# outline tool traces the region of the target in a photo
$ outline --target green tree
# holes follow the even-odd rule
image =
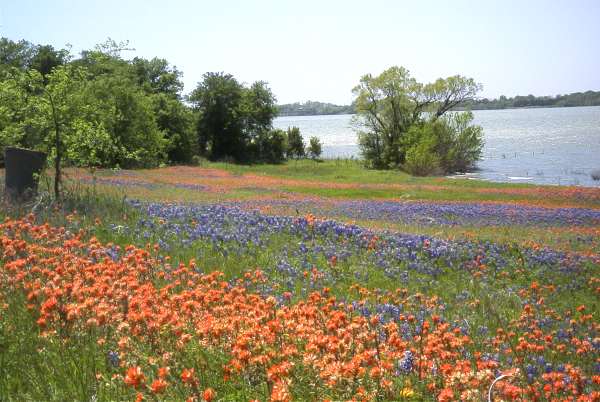
[[[438,120],[434,134],[435,146],[434,151],[439,157],[441,166],[444,172],[464,172],[472,168],[477,160],[481,158],[483,143],[483,131],[481,127],[476,125],[472,125],[473,115],[471,111],[462,113],[451,113]]]
[[[255,142],[257,145],[258,151],[256,154],[255,160],[270,163],[281,163],[285,158],[285,152],[287,144],[286,134],[283,130],[277,129],[266,131],[262,131],[259,135]]]
[[[198,117],[197,127],[198,143],[201,154],[205,155],[214,160],[226,158],[231,158],[241,162],[250,162],[254,160],[273,160],[272,154],[265,145],[269,141],[278,141],[280,135],[272,133],[272,120],[276,115],[275,98],[265,82],[260,81],[247,88],[242,85],[231,74],[217,73],[206,73],[203,80],[188,98],[193,104]]]
[[[31,72],[23,71],[15,67],[0,72],[0,158],[4,157],[4,148],[7,146],[15,146],[27,148],[35,148],[41,141],[43,135],[38,127],[33,125],[29,118],[35,111],[30,100],[38,96],[42,88],[41,76],[35,72]]]
[[[257,81],[248,88],[243,88],[243,108],[242,112],[244,129],[247,139],[251,142],[255,140],[258,136],[272,129],[272,120],[277,116],[276,98],[265,81]]]
[[[440,162],[439,158],[435,152],[435,144],[431,138],[423,137],[415,144],[409,148],[406,153],[406,159],[404,165],[404,169],[409,173],[416,176],[426,176],[431,174],[437,172],[440,167]]]
[[[30,69],[34,69],[41,73],[43,77],[49,74],[53,68],[64,64],[69,60],[70,54],[68,49],[55,50],[52,45],[35,45],[27,41],[23,40],[17,42],[4,38],[0,38],[0,71],[6,71],[13,67],[23,71]]]
[[[357,114],[353,120],[360,128],[358,132],[359,144],[366,162],[375,168],[391,168],[398,167],[403,163],[406,150],[403,145],[403,138],[408,129],[419,119],[421,115],[433,101],[423,90],[423,86],[411,77],[408,71],[402,67],[393,67],[374,77],[369,74],[362,77],[358,86],[353,89],[356,99],[355,103]]]
[[[407,152],[405,162],[403,166],[405,170],[412,174],[419,175],[425,175],[442,172],[464,172],[471,168],[480,157],[483,144],[483,136],[481,127],[472,125],[473,116],[471,112],[451,113],[437,119],[431,119],[411,127],[407,134]]]
[[[49,45],[41,45],[36,47],[34,56],[32,58],[29,64],[29,68],[37,70],[44,78],[51,73],[53,69],[66,63],[69,58],[69,51],[65,49],[59,50],[55,50],[53,46]]]
[[[305,150],[305,144],[302,136],[298,127],[288,127],[287,132],[287,148],[286,152],[288,157],[297,158],[302,158],[306,155]]]
[[[96,45],[94,49],[82,51],[80,57],[71,61],[72,65],[86,68],[91,80],[103,75],[115,75],[126,76],[131,80],[136,80],[136,75],[128,62],[121,57],[121,53],[132,49],[128,48],[128,42],[123,42],[118,43],[110,38],[102,44]]]
[[[180,94],[183,89],[183,82],[181,81],[182,73],[175,67],[170,66],[167,60],[158,58],[147,60],[143,58],[135,57],[131,62],[131,68],[135,75],[138,85],[148,93],[157,94],[166,94],[178,99],[180,98]]]
[[[191,109],[178,100],[166,94],[161,93],[154,95],[151,98],[156,121],[158,127],[164,134],[166,142],[165,148],[169,162],[176,162],[185,163],[190,162],[193,155],[197,148],[194,130],[194,115]]]
[[[402,67],[392,67],[375,77],[369,74],[362,77],[358,86],[353,89],[357,114],[354,119],[354,123],[357,127],[360,148],[367,164],[372,167],[385,169],[402,167],[406,160],[406,153],[417,141],[407,136],[411,127],[421,126],[428,120],[435,121],[457,106],[474,97],[482,87],[472,79],[456,75],[427,84],[421,84],[411,77],[408,71]],[[420,153],[426,148],[420,147]]]
[[[183,112],[174,117],[169,114],[182,111],[169,100],[177,98],[177,94],[169,93],[165,94],[169,99],[155,99],[163,93],[158,91],[160,78],[150,82],[139,75],[136,66],[120,57],[122,52],[130,49],[127,42],[116,42],[109,38],[105,43],[98,45],[92,50],[83,51],[80,58],[72,61],[71,65],[82,67],[86,69],[90,83],[88,87],[88,96],[97,101],[98,107],[96,111],[104,126],[111,136],[114,145],[109,152],[101,154],[101,166],[142,167],[155,166],[165,161],[167,148],[172,143],[177,143],[179,137],[170,142],[165,136],[178,134],[171,131],[187,124],[188,116]],[[149,68],[146,70],[159,70],[167,65],[161,61],[156,63],[163,67]],[[144,77],[154,77],[154,74],[147,73]],[[158,125],[159,121],[164,124],[163,128]],[[138,59],[138,64],[145,64]],[[165,110],[158,110],[164,106]],[[184,134],[189,136],[189,131]]]
[[[3,118],[0,136],[3,145],[23,145],[47,152],[53,162],[55,171],[54,190],[56,198],[60,197],[61,177],[61,168],[65,159],[80,165],[94,165],[100,162],[98,155],[112,146],[110,136],[97,116],[98,104],[88,97],[86,87],[88,83],[85,70],[71,66],[57,66],[47,77],[46,86],[40,73],[34,69],[25,72],[15,71],[10,79],[0,85],[0,99],[12,98],[20,101],[24,111],[19,117],[10,121]],[[22,130],[24,134],[20,137],[14,133]],[[3,108],[1,115],[6,116],[6,112]],[[36,133],[28,138],[27,133]]]
[[[21,70],[25,70],[30,66],[31,61],[35,54],[35,46],[26,40],[22,40],[15,42],[7,38],[3,37],[0,40],[0,70],[7,70],[13,67]]]
[[[131,61],[130,69],[134,74],[137,85],[152,98],[153,109],[158,127],[164,134],[167,143],[166,147],[169,161],[183,163],[190,162],[196,148],[196,141],[194,137],[193,116],[192,110],[181,101],[181,93],[183,89],[182,74],[176,67],[172,67],[165,59],[154,58],[150,60],[137,57]]]
[[[162,131],[157,126],[152,98],[148,96],[125,74],[103,74],[90,81],[88,92],[89,98],[95,100],[97,104],[96,111],[104,127],[110,135],[114,145],[108,153],[102,155],[102,166],[138,167],[153,167],[164,161],[167,142]]]
[[[232,75],[223,73],[207,73],[203,75],[203,80],[191,94],[189,99],[197,110],[199,118],[197,125],[198,145],[202,154],[214,159],[221,159],[228,156],[240,160],[244,154],[244,147],[242,112],[243,87]]]
[[[307,148],[306,152],[311,159],[317,159],[321,156],[322,152],[322,146],[321,142],[318,137],[317,137],[312,136],[309,140],[309,144]]]

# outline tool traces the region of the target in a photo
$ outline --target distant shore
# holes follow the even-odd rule
[[[567,95],[545,96],[537,97],[532,95],[524,96],[517,96],[510,98],[503,96],[492,100],[485,98],[472,101],[456,108],[455,110],[497,110],[531,108],[546,108],[577,107],[600,106],[600,91],[575,92]],[[320,102],[308,101],[303,103],[295,102],[297,103],[278,105],[279,117],[294,116],[334,115],[345,114],[355,114],[354,105],[339,105]]]

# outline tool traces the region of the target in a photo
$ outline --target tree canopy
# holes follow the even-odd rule
[[[278,113],[275,96],[265,81],[258,81],[248,86],[239,82],[230,74],[208,72],[189,97],[183,94],[182,73],[165,59],[135,57],[128,59],[122,55],[133,51],[128,42],[117,42],[110,39],[75,56],[67,49],[55,49],[49,45],[36,45],[24,40],[13,41],[3,37],[0,41],[0,163],[6,146],[15,146],[48,152],[56,166],[58,183],[61,163],[79,166],[110,167],[151,167],[166,163],[189,163],[205,157],[215,160],[234,160],[240,162],[279,162],[288,157],[301,157],[305,155],[299,130],[285,131],[273,130],[272,121]],[[288,135],[291,131],[294,142],[292,148],[288,148]]]
[[[115,167],[154,166],[166,161],[186,162],[191,159],[194,142],[190,140],[193,132],[192,110],[182,102],[182,89],[181,74],[165,60],[156,58],[149,60],[138,58],[127,60],[120,57],[125,45],[109,40],[93,49],[82,52],[80,57],[74,59],[66,49],[55,50],[50,46],[33,45],[25,41],[14,42],[4,38],[0,42],[0,97],[11,100],[0,105],[0,144],[25,147],[53,153],[57,149],[50,147],[49,132],[54,130],[55,122],[43,121],[43,103],[53,97],[55,105],[68,107],[70,118],[59,117],[60,129],[63,135],[65,161],[74,165]],[[69,149],[66,145],[70,138],[77,138],[76,145]]]
[[[238,82],[232,75],[223,73],[206,73],[203,80],[191,94],[189,99],[198,115],[197,131],[199,148],[201,153],[211,159],[215,160],[231,158],[239,162],[250,162],[259,160],[277,162],[282,159],[285,152],[285,144],[281,143],[281,133],[273,131],[272,122],[277,112],[275,105],[275,97],[265,82],[259,81],[247,87]],[[277,157],[274,153],[274,146],[277,150]]]

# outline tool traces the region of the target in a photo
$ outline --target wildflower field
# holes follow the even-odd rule
[[[240,166],[220,164],[133,171],[68,171],[69,188],[61,205],[43,197],[29,205],[2,205],[0,229],[0,401],[79,401],[253,401],[600,401],[600,189],[497,184],[442,178],[417,179],[391,172],[362,171],[353,161],[299,162],[273,166]]]

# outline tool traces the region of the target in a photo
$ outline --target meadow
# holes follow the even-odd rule
[[[207,162],[201,167],[179,166],[148,170],[67,170],[67,188],[61,205],[44,195],[45,181],[39,198],[27,204],[2,204],[0,234],[0,400],[65,401],[163,400],[230,401],[346,400],[365,401],[600,401],[600,188],[500,184],[467,179],[415,178],[398,172],[365,170],[354,160],[331,160],[322,162],[292,161],[279,165],[240,165]]]

